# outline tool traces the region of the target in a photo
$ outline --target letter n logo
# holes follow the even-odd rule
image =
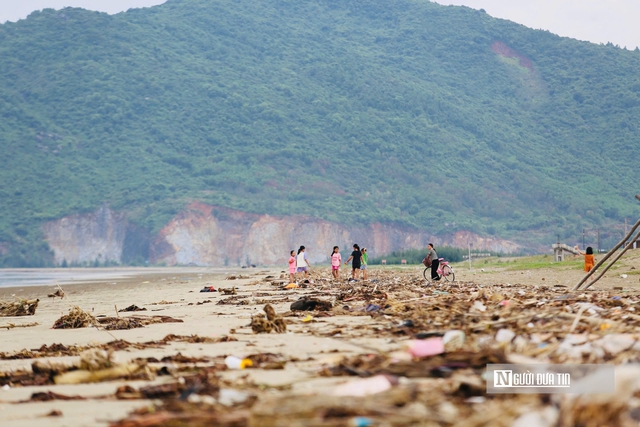
[[[512,370],[494,370],[494,387],[512,387]]]

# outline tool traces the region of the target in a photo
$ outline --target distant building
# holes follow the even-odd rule
[[[558,243],[551,246],[554,251],[554,259],[556,262],[560,262],[564,261],[566,254],[575,255],[579,255],[579,252],[574,249],[574,248],[569,246],[565,244]]]

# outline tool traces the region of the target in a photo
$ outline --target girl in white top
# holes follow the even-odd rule
[[[307,260],[307,256],[305,250],[305,246],[300,246],[299,250],[298,250],[296,262],[297,266],[297,273],[304,273],[305,278],[309,274],[308,269],[310,265]]]

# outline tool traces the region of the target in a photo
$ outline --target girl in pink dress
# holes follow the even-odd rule
[[[295,250],[290,251],[289,267],[290,283],[295,283],[296,263],[296,255]]]
[[[334,278],[335,279],[339,279],[339,270],[341,263],[342,260],[341,255],[339,252],[339,247],[334,245],[333,252],[331,255],[332,274]]]

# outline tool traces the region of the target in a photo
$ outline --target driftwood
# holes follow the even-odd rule
[[[24,328],[37,326],[40,324],[36,322],[31,322],[29,323],[23,324],[19,324],[9,323],[4,325],[0,325],[0,329],[7,329],[7,330],[15,328]]]
[[[611,262],[611,263],[604,268],[601,273],[584,288],[587,289],[599,280],[608,270],[610,268],[633,246],[633,242],[637,241],[640,237],[640,232],[638,232],[631,241],[629,241],[625,247],[620,252]]]
[[[33,300],[22,300],[11,302],[0,301],[0,317],[6,317],[27,316],[34,315],[38,305],[39,299]]]

